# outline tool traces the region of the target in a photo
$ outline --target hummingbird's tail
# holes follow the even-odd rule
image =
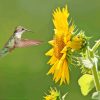
[[[8,54],[9,53],[7,48],[2,48],[4,49],[0,50],[0,57],[2,57]]]

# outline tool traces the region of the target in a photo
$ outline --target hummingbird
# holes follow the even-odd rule
[[[25,28],[22,26],[17,26],[14,31],[13,33],[8,40],[4,46],[0,51],[0,57],[4,56],[11,52],[12,51],[16,48],[29,47],[27,46],[38,45],[42,42],[37,40],[24,39],[22,38],[22,34],[25,32],[30,32],[32,31]]]

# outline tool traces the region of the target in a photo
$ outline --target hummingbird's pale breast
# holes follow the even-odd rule
[[[15,34],[16,39],[17,38],[21,38],[23,32],[18,32],[16,33]]]

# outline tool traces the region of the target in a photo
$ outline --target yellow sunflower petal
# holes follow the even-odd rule
[[[55,72],[56,76],[55,74],[53,78],[55,81],[56,82],[58,82],[61,78],[62,72],[61,68],[58,72]]]
[[[54,43],[54,40],[52,40],[47,43],[51,44],[53,47]]]
[[[61,53],[66,53],[67,51],[67,46],[66,46],[62,49]]]
[[[67,83],[69,84],[69,70],[67,61],[65,59],[63,66],[66,66],[65,71],[65,75]]]
[[[47,56],[53,56],[53,52],[54,52],[53,48],[51,49],[46,53],[44,54]]]
[[[62,67],[62,73],[60,83],[61,86],[63,82],[65,83],[66,81],[69,85],[69,71],[68,66],[66,60],[65,60]]]
[[[64,53],[58,63],[56,71],[57,70],[59,70],[59,69],[62,65],[66,57],[66,53]]]
[[[48,64],[52,65],[56,63],[55,62],[57,61],[57,58],[53,55],[48,62]]]
[[[68,35],[65,34],[64,38],[64,42],[67,47],[68,47],[68,42],[69,42],[71,38],[71,34],[66,34]]]
[[[54,74],[56,67],[56,66],[58,63],[58,61],[55,62],[55,63],[50,69],[47,74]]]
[[[55,10],[53,14],[54,20],[53,21],[55,28],[61,30],[65,31],[65,28],[67,31],[68,27],[65,26],[68,26],[68,22],[66,22],[67,17],[68,19],[69,14],[66,6],[65,8],[63,8],[61,12],[60,8],[56,9],[56,12]],[[62,19],[62,20],[61,21],[61,19]]]

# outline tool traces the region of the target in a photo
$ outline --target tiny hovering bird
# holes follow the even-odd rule
[[[0,57],[1,57],[7,54],[16,48],[29,47],[27,46],[38,45],[42,42],[41,41],[35,40],[22,39],[22,34],[25,32],[31,32],[31,30],[29,30],[21,26],[20,26],[16,27],[16,28],[14,32],[7,42],[1,50],[0,53]]]

